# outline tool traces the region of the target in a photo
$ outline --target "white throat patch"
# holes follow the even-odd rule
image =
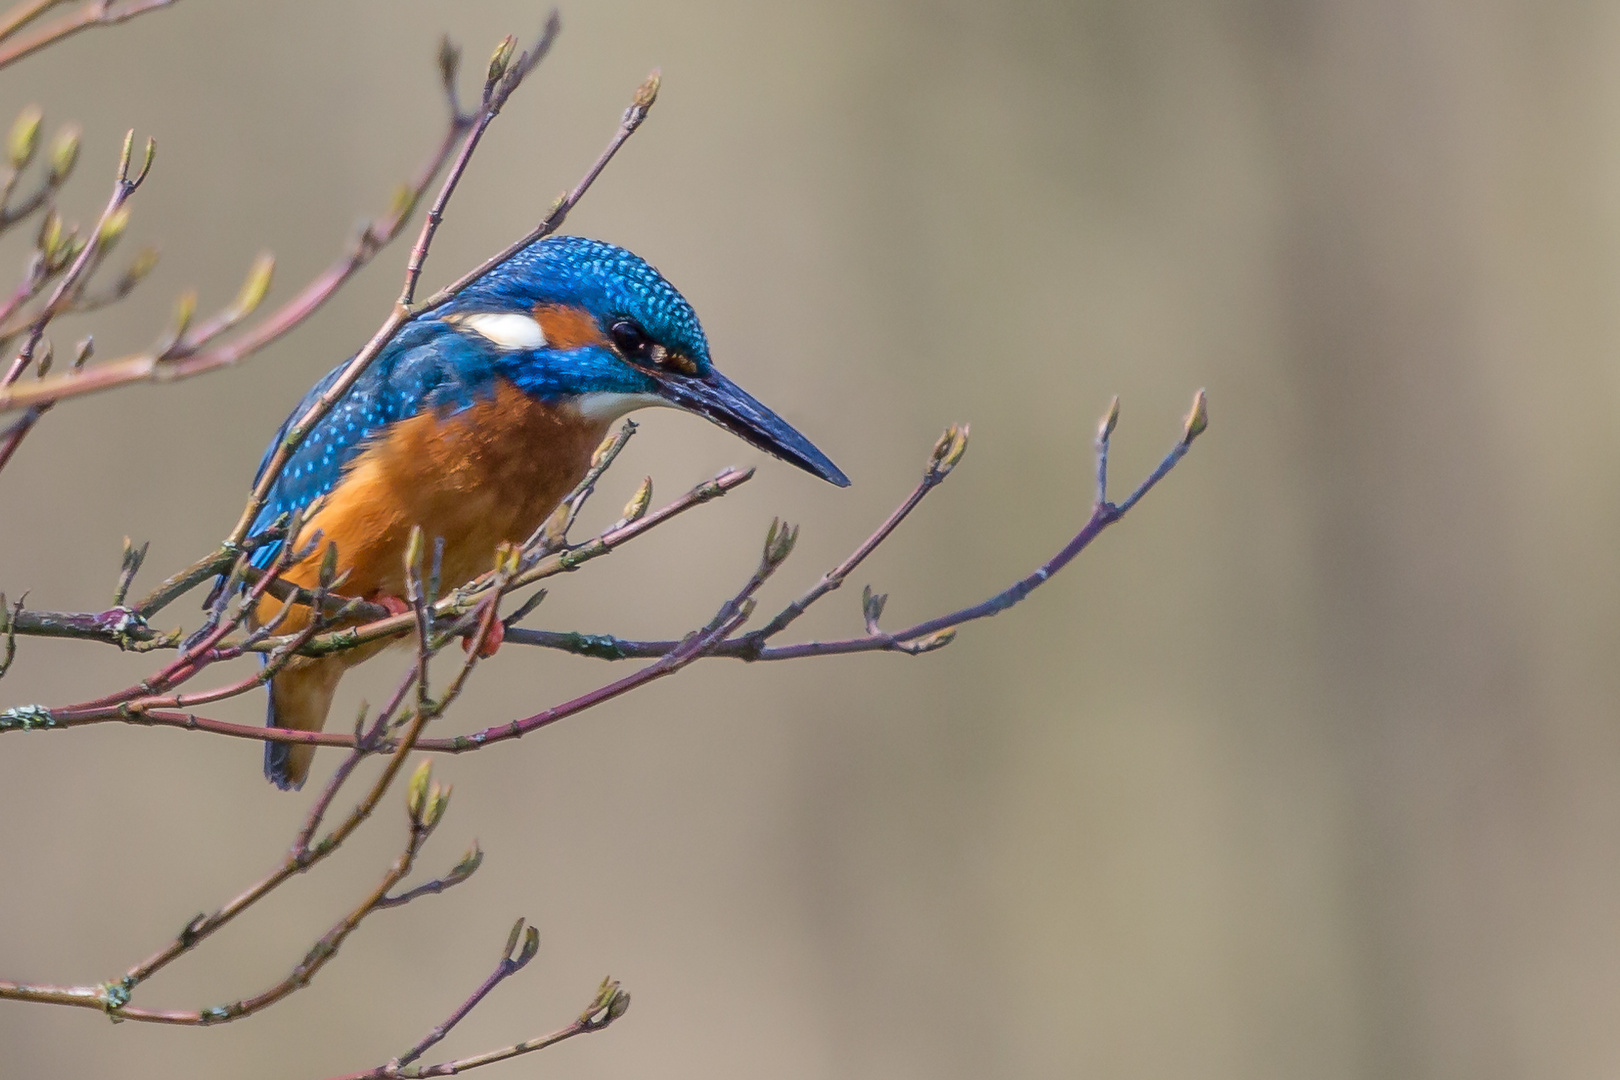
[[[667,406],[671,403],[656,395],[644,393],[594,392],[579,395],[572,400],[573,405],[582,417],[590,420],[612,422],[637,409],[648,407]]]
[[[507,350],[535,350],[545,347],[547,342],[543,329],[537,320],[529,315],[517,313],[477,313],[452,316],[445,320],[479,334],[498,347]]]

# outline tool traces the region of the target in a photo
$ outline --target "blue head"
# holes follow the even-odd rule
[[[431,316],[477,343],[498,373],[532,396],[567,402],[592,418],[613,419],[640,407],[667,405],[702,415],[757,447],[841,487],[850,483],[843,473],[805,437],[713,368],[704,332],[690,304],[658,271],[633,253],[607,243],[576,237],[549,237],[536,242],[467,287]]]

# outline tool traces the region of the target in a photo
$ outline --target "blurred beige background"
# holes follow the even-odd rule
[[[500,1045],[560,1025],[610,972],[636,997],[624,1024],[498,1071],[534,1077],[1591,1077],[1620,1070],[1620,556],[1615,414],[1620,317],[1620,12],[1608,5],[1505,3],[624,3],[569,4],[558,49],[492,130],[433,249],[428,284],[440,284],[526,229],[597,152],[647,69],[666,74],[655,114],[568,224],[646,254],[694,300],[725,370],[808,432],[857,482],[841,493],[769,461],[741,492],[558,585],[533,625],[666,636],[696,625],[746,573],[773,513],[806,523],[798,554],[768,596],[783,601],[838,559],[905,493],[942,425],[971,418],[975,441],[963,468],[869,566],[802,625],[807,636],[856,630],[861,583],[891,592],[896,623],[981,599],[1054,551],[1085,516],[1094,417],[1121,393],[1116,477],[1134,479],[1171,443],[1192,390],[1210,387],[1211,432],[1160,490],[1032,601],[927,658],[868,656],[764,667],[715,661],[504,750],[442,761],[456,800],[423,867],[447,867],[476,835],[489,859],[469,885],[367,922],[310,989],[256,1019],[205,1032],[151,1028],[43,1006],[0,1005],[0,1076],[318,1077],[384,1062],[436,1022],[487,972],[515,915],[541,926],[541,957],[443,1044],[449,1055]],[[0,74],[0,114],[32,100],[86,125],[86,159],[66,206],[92,217],[125,127],[159,139],[158,167],[137,201],[132,239],[160,239],[165,261],[134,303],[91,321],[103,356],[150,341],[187,284],[222,304],[261,246],[279,254],[277,298],[321,268],[438,136],[435,40],[450,30],[476,65],[503,32],[534,33],[544,12],[531,2],[185,3],[120,28],[88,34]],[[307,804],[260,781],[258,747],[204,736],[108,728],[0,740],[0,973],[78,983],[110,978],[278,860]],[[0,479],[0,588],[47,608],[104,606],[124,533],[152,540],[151,579],[208,549],[233,522],[264,441],[305,387],[371,333],[397,289],[404,248],[391,251],[299,333],[235,370],[165,389],[134,389],[57,409]],[[238,998],[276,980],[391,859],[403,822],[392,806],[342,855],[143,990],[145,1003],[192,1007]],[[645,471],[667,497],[724,465],[761,457],[695,419],[652,414],[596,509],[609,514]],[[456,718],[467,729],[529,712],[621,669],[511,649],[491,665]],[[127,683],[149,664],[104,648],[28,641],[0,703],[76,700]],[[392,678],[397,656],[346,683],[336,716]],[[251,722],[257,700],[215,710]]]

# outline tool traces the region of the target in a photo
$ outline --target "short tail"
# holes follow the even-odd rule
[[[267,726],[319,732],[324,726],[331,702],[344,667],[340,662],[329,660],[296,661],[270,679],[266,722]],[[283,791],[300,789],[308,775],[315,749],[313,745],[267,741],[265,745],[264,772],[267,779]]]

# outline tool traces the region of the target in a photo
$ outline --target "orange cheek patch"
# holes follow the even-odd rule
[[[554,348],[568,350],[590,345],[610,346],[609,342],[594,318],[584,310],[576,307],[556,305],[541,305],[535,309],[534,316],[540,325],[548,344]]]

